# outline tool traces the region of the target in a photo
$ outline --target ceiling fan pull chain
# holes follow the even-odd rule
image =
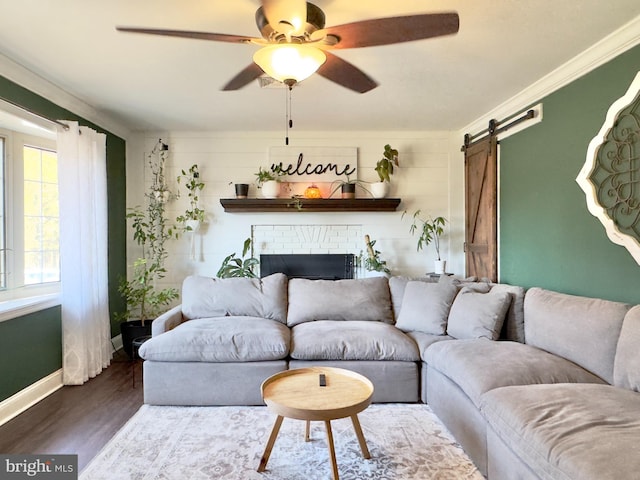
[[[289,146],[289,129],[293,127],[293,121],[291,117],[291,104],[292,94],[291,96],[292,87],[290,84],[288,87],[288,91],[285,92],[285,99],[286,121],[286,128],[285,145]]]
[[[288,137],[289,131],[289,119],[288,98],[287,93],[285,90],[285,113],[286,127],[285,125],[286,133],[285,143],[288,147],[289,143],[289,135]]]

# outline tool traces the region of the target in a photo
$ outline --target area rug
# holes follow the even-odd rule
[[[331,479],[331,472],[324,423],[312,421],[310,442],[304,442],[305,422],[285,418],[265,471],[261,474],[256,471],[276,416],[265,407],[162,407],[144,405],[80,474],[80,480],[201,480],[218,479],[241,480],[302,480]],[[340,480],[484,479],[451,435],[427,406],[420,404],[374,404],[358,415],[371,456],[369,460],[363,458],[351,421],[347,419],[333,421],[332,426]]]

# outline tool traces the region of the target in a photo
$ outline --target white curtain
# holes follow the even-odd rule
[[[98,374],[109,365],[111,357],[110,326],[108,305],[107,238],[106,136],[86,127],[79,127],[76,122],[65,122],[70,126],[68,130],[60,128],[57,139],[59,174],[61,274],[62,293],[63,381],[64,385],[79,385]]]

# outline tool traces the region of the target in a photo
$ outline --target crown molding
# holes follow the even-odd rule
[[[554,92],[567,85],[634,47],[640,44],[640,37],[638,33],[640,29],[640,15],[564,64],[532,84],[524,90],[467,125],[459,131],[460,137],[466,133],[473,133],[483,130],[487,125],[490,119],[499,119],[511,117]]]
[[[4,77],[61,107],[66,109],[122,138],[127,139],[131,131],[120,122],[93,107],[42,77],[0,53],[0,70]]]

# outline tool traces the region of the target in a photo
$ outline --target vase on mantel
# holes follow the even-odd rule
[[[384,198],[388,195],[389,187],[389,183],[385,181],[375,182],[370,184],[371,192],[372,196],[377,199]]]
[[[263,198],[273,199],[278,198],[280,191],[280,182],[273,180],[263,182],[261,189]]]

